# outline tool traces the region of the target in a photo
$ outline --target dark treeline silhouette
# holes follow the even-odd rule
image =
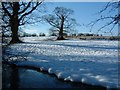
[[[76,36],[103,36],[98,34],[93,34],[85,33],[80,33]]]
[[[40,33],[38,36],[36,33],[30,34],[31,33],[27,33],[23,32],[25,33],[18,33],[18,36],[21,37],[36,37],[47,36],[43,33]],[[10,33],[6,34],[3,34],[2,37],[12,37],[12,34],[8,34]]]

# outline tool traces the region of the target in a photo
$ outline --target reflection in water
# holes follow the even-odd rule
[[[19,84],[19,71],[17,67],[16,68],[12,66],[6,65],[3,64],[2,67],[3,65],[2,77],[3,75],[2,80],[2,86],[3,90],[7,90],[5,89],[9,90],[7,89],[12,90],[18,90]]]
[[[11,81],[10,79],[11,83],[10,89],[13,90],[18,90],[19,84],[19,73],[18,68],[12,67],[10,68],[12,68],[11,73],[11,78],[10,76]]]
[[[68,89],[77,88],[79,90],[97,90],[95,89],[99,90],[97,89],[101,90],[105,90],[105,88],[97,87],[93,86],[95,87],[88,85],[84,85],[80,83],[75,83],[75,84],[67,82],[61,81],[57,79],[56,78],[56,77],[48,75],[49,74],[42,73],[34,70],[23,68],[17,67],[19,68],[15,67],[11,67],[8,65],[4,65],[3,63],[3,90],[22,90],[24,88],[39,88],[37,89],[42,88],[70,88]]]

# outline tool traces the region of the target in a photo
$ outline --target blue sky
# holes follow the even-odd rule
[[[64,7],[74,10],[74,14],[71,16],[74,17],[81,26],[80,27],[76,27],[76,28],[78,31],[78,33],[97,33],[97,30],[108,21],[103,21],[95,25],[91,32],[90,31],[90,27],[87,27],[83,26],[83,24],[86,25],[92,21],[95,20],[100,17],[100,14],[97,13],[108,3],[106,2],[45,2],[45,7],[47,11],[48,12],[43,14],[45,14],[52,13],[52,11],[53,11],[55,7],[60,6],[60,7]],[[40,33],[44,33],[48,35],[49,31],[50,26],[51,27],[49,24],[43,23],[38,23],[38,24],[30,26],[27,26],[27,28],[25,28],[25,32],[30,33],[35,33],[39,34]],[[106,27],[108,28],[105,28],[97,34],[108,35],[112,35],[109,33],[103,33],[109,31],[110,27]],[[117,29],[117,25],[114,29],[112,34],[115,35],[117,35],[118,30]],[[113,15],[118,12],[107,13],[109,12],[107,10],[104,14],[103,12],[103,15],[106,15],[111,14]],[[41,13],[42,16],[43,13]]]

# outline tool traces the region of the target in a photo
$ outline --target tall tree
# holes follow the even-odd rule
[[[73,28],[76,24],[77,26],[76,20],[75,19],[70,17],[73,13],[73,10],[62,7],[56,7],[53,12],[53,14],[45,15],[42,17],[44,21],[51,25],[52,27],[49,29],[53,32],[58,32],[58,36],[57,40],[64,40],[64,36],[63,38],[64,34],[65,33],[66,33],[70,31],[73,31],[75,29]]]
[[[9,28],[11,30],[12,34],[12,41],[11,39],[10,43],[20,43],[21,41],[18,36],[18,34],[19,26],[24,25],[27,23],[29,23],[29,19],[28,18],[32,12],[36,10],[37,7],[41,5],[43,1],[39,1],[41,2],[2,2],[3,17],[2,20],[3,20],[5,24],[3,26],[4,30],[5,28]]]

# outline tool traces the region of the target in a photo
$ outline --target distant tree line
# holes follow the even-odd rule
[[[47,36],[43,33],[39,33],[39,35],[38,35],[35,33],[32,34],[24,32],[25,33],[19,33],[18,36],[21,37],[36,37]],[[8,34],[4,34],[1,36],[6,37],[12,37],[12,34],[6,33]]]
[[[63,36],[103,36],[99,34],[95,34],[85,33],[77,33],[79,34],[75,33],[71,34],[64,33]],[[58,33],[50,33],[50,36],[58,36]]]
[[[49,33],[49,36],[59,36],[59,34],[54,32],[53,33]],[[63,33],[63,36],[70,36],[66,33]]]
[[[76,36],[103,36],[98,34],[93,34],[85,33],[80,33]]]

